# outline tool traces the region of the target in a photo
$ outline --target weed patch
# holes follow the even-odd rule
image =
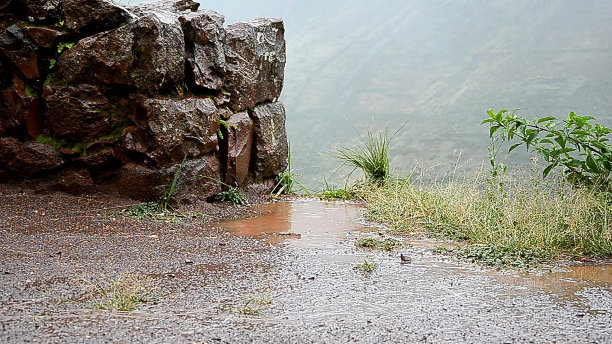
[[[105,286],[96,286],[92,294],[98,294],[97,301],[92,304],[93,309],[107,310],[132,311],[138,308],[141,304],[155,302],[155,298],[153,294],[154,287],[152,279],[132,274],[124,274],[114,281]]]
[[[356,265],[354,269],[365,273],[371,273],[375,271],[377,267],[377,265],[373,263],[371,263],[364,259],[364,262],[361,264]]]
[[[158,202],[148,202],[130,206],[120,210],[112,212],[109,217],[111,219],[115,219],[119,217],[124,217],[139,220],[143,220],[155,222],[177,223],[181,223],[187,219],[200,218],[204,217],[203,214],[196,212],[191,212],[181,213],[173,212],[163,208],[163,206]]]
[[[473,246],[451,247],[437,246],[434,250],[435,253],[450,255],[462,260],[494,267],[502,267],[525,268],[533,267],[541,264],[550,259],[548,252],[528,250],[517,250],[506,247],[502,247],[493,245],[488,246],[472,245]]]
[[[323,200],[351,200],[355,199],[357,195],[353,192],[349,190],[343,189],[331,189],[329,190],[325,190],[317,194],[317,197]]]
[[[257,294],[255,295],[251,295],[243,306],[239,307],[236,307],[232,309],[235,312],[240,314],[253,316],[254,315],[261,315],[262,312],[272,304],[272,300],[268,294]]]
[[[218,201],[228,203],[234,205],[248,205],[248,201],[242,195],[237,187],[233,187],[226,184],[227,189],[216,195],[215,199]]]
[[[391,251],[395,249],[403,246],[402,242],[392,238],[388,238],[381,240],[374,238],[361,238],[356,242],[356,246],[361,248],[378,249],[382,249],[387,251]]]

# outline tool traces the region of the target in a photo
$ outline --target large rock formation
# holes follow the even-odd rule
[[[124,7],[110,0],[12,0],[0,12],[0,177],[15,179],[38,180],[49,189],[74,193],[115,191],[133,198],[151,200],[163,195],[179,170],[181,186],[175,196],[182,201],[210,198],[222,190],[222,182],[233,185],[265,182],[283,171],[287,164],[287,145],[284,106],[277,101],[283,86],[285,47],[283,21],[274,19],[259,19],[224,27],[224,17],[216,12],[198,9],[200,5],[190,0],[161,1]]]

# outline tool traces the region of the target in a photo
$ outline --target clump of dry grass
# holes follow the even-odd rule
[[[492,180],[481,173],[471,178],[445,180],[431,183],[411,183],[409,179],[388,180],[384,185],[367,183],[360,185],[356,191],[365,202],[368,219],[386,224],[399,231],[427,231],[432,234],[466,241],[472,244],[500,248],[495,251],[525,252],[533,256],[550,257],[566,254],[573,256],[612,256],[612,233],[609,202],[603,194],[591,189],[575,187],[562,179],[545,182],[534,173],[530,178],[502,176]]]

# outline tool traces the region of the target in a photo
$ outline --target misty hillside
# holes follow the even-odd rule
[[[415,159],[430,164],[454,161],[461,150],[467,159],[479,162],[487,157],[487,128],[479,126],[487,108],[521,108],[524,115],[566,115],[572,110],[580,114],[591,114],[606,125],[612,125],[612,2],[604,0],[583,2],[534,0],[517,2],[499,1],[325,1],[267,0],[255,1],[204,1],[201,7],[218,11],[226,16],[226,24],[261,16],[281,17],[285,20],[287,44],[287,61],[285,83],[282,99],[287,108],[287,126],[294,166],[307,179],[330,173],[336,163],[323,156],[333,145],[350,143],[356,135],[354,127],[360,130],[373,121],[379,129],[389,125],[390,132],[408,119],[408,126],[394,139],[392,167],[408,170]]]

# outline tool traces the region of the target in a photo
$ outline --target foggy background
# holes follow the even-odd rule
[[[488,108],[512,110],[519,107],[524,117],[555,115],[566,118],[570,111],[596,117],[597,121],[607,126],[612,126],[612,0],[576,1],[572,0],[490,1],[414,1],[398,0],[306,1],[288,0],[230,1],[201,1],[200,9],[212,9],[226,16],[226,25],[259,17],[283,18],[286,24],[287,58],[284,89],[281,99],[287,109],[287,130],[291,148],[293,168],[303,177],[297,178],[311,187],[319,188],[324,175],[328,178],[340,163],[324,155],[339,144],[349,145],[367,125],[392,131],[408,120],[406,127],[393,139],[390,166],[397,171],[409,171],[417,160],[428,166],[454,163],[461,151],[463,161],[471,161],[474,167],[487,159],[488,128],[480,125]],[[524,154],[516,155],[513,151],[513,159],[527,165]]]

